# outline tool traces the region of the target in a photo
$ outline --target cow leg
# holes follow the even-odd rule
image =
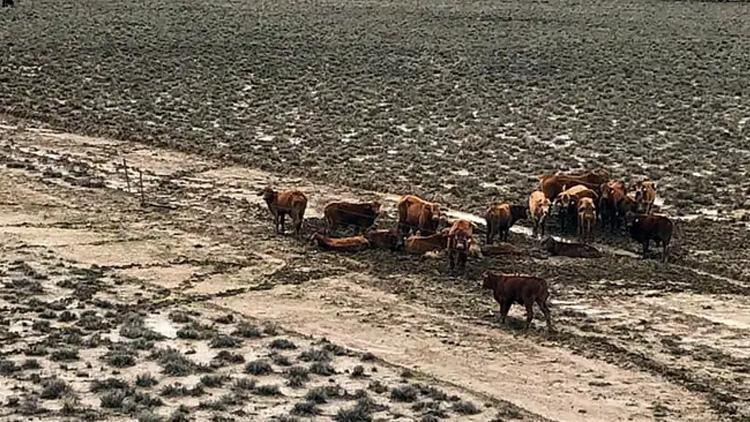
[[[524,302],[526,303],[525,304],[527,316],[526,328],[527,330],[529,329],[533,319],[533,307],[534,301],[532,300],[528,300]]]
[[[449,248],[448,254],[450,270],[453,271],[455,266],[455,258],[454,254],[455,254],[454,250],[451,248],[450,250]]]
[[[279,213],[279,217],[280,233],[283,234],[284,234],[285,230],[285,220],[286,214],[284,213]]]
[[[668,259],[668,242],[665,241],[663,246],[662,259],[663,263],[667,263]]]
[[[501,303],[501,324],[505,324],[506,318],[509,312],[512,303],[510,300],[504,299]]]
[[[303,217],[301,216],[297,216],[295,219],[294,223],[295,225],[295,232],[297,237],[301,236],[300,235],[303,221]]]
[[[643,259],[646,259],[648,254],[649,248],[649,241],[648,239],[644,241],[643,242],[642,247],[643,245]]]
[[[274,225],[275,233],[278,234],[279,234],[279,226],[280,216],[278,213],[274,215]]]
[[[541,309],[545,317],[546,323],[549,331],[553,328],[552,327],[551,314],[546,299],[544,300],[537,299],[537,302]]]
[[[461,270],[465,272],[466,268],[467,259],[468,253],[467,251],[463,251],[459,256]]]

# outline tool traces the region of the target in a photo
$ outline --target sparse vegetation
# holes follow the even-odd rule
[[[356,366],[352,368],[351,375],[351,377],[356,378],[361,378],[365,376],[364,371],[364,367],[360,365],[356,365]]]
[[[144,388],[148,388],[157,385],[158,381],[149,373],[138,374],[135,383],[136,386]]]
[[[328,362],[332,360],[331,352],[330,354],[327,350],[312,348],[301,353],[299,357],[300,360],[307,362],[313,361],[318,362]]]
[[[285,373],[285,377],[287,378],[287,384],[291,387],[298,388],[303,386],[309,379],[309,372],[307,368],[300,366],[293,366],[288,369]]]
[[[240,378],[236,379],[232,386],[232,390],[237,391],[250,391],[254,389],[256,385],[256,381],[252,379],[248,378]]]
[[[223,334],[218,334],[212,338],[209,344],[211,348],[236,348],[241,346],[242,342],[241,340],[231,336]]]
[[[457,413],[464,415],[473,415],[481,413],[481,409],[480,409],[470,401],[458,401],[452,405],[452,409]]]
[[[164,374],[177,377],[190,375],[192,373],[196,370],[196,364],[185,356],[178,350],[171,348],[167,348],[165,349],[158,349],[151,354],[151,359],[156,359],[163,369]]]
[[[279,353],[274,353],[271,357],[273,363],[279,366],[291,366],[292,364],[290,358],[285,355],[283,355]]]
[[[295,415],[306,416],[310,416],[308,417],[314,416],[320,413],[320,411],[317,406],[316,402],[310,401],[303,401],[295,404],[291,410],[291,414]]]
[[[200,378],[200,383],[205,386],[209,388],[220,387],[226,382],[230,380],[230,377],[226,375],[206,375]]]
[[[55,361],[74,361],[79,359],[79,353],[77,349],[69,348],[64,348],[57,350],[53,351],[49,358]]]
[[[336,372],[332,365],[326,362],[313,362],[310,366],[309,371],[314,374],[324,376],[329,376],[335,374]]]
[[[193,320],[188,314],[188,313],[180,310],[176,310],[169,313],[168,317],[172,322],[179,323],[188,323],[193,321]]]
[[[242,355],[233,353],[229,351],[221,350],[212,360],[212,366],[222,366],[236,364],[240,364],[245,363],[245,359]]]
[[[412,402],[416,400],[418,395],[418,390],[413,386],[407,384],[392,388],[390,396],[392,400],[399,402]]]
[[[254,390],[255,393],[262,396],[278,396],[282,395],[280,388],[276,385],[258,385]]]
[[[44,380],[42,383],[42,389],[40,393],[40,398],[46,400],[54,399],[58,399],[67,393],[71,392],[71,387],[64,381],[60,379],[54,377]]]
[[[270,348],[273,349],[285,350],[296,349],[297,347],[293,342],[287,339],[283,338],[277,338],[279,339],[274,339],[269,345]]]
[[[241,337],[246,338],[258,338],[262,337],[263,333],[262,333],[261,329],[254,325],[246,322],[240,322],[232,333],[232,335]]]
[[[265,360],[256,360],[248,363],[245,367],[245,372],[256,376],[269,374],[273,372],[271,364]]]

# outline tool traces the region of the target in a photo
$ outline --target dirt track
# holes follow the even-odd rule
[[[34,269],[50,260],[97,271],[119,281],[109,287],[115,296],[133,294],[133,286],[144,285],[210,316],[226,310],[339,344],[357,351],[370,352],[387,362],[457,387],[466,395],[496,408],[479,414],[489,417],[506,411],[523,418],[541,417],[558,420],[649,420],[657,416],[670,420],[742,419],[747,416],[749,303],[747,281],[704,277],[684,267],[613,255],[597,260],[538,259],[529,257],[486,258],[471,262],[467,280],[446,275],[445,262],[374,251],[356,255],[325,254],[294,238],[273,236],[267,213],[254,194],[264,185],[301,186],[313,198],[310,225],[326,201],[337,198],[380,197],[388,206],[391,195],[334,188],[222,163],[191,155],[114,141],[30,129],[18,131],[7,126],[0,130],[2,145],[2,215],[3,261],[9,264],[19,257]],[[557,333],[549,334],[539,324],[531,333],[522,333],[518,320],[503,328],[490,313],[497,307],[478,287],[477,275],[485,268],[527,272],[531,268],[552,280]],[[116,166],[123,161],[143,171],[147,201],[158,205],[140,208],[137,193],[127,194],[124,173]],[[530,249],[534,246],[525,236],[513,234],[513,242]],[[147,312],[158,300],[144,298],[135,308]],[[17,347],[9,344],[2,350],[7,358]],[[12,328],[17,316],[5,317]],[[517,308],[510,315],[523,316]],[[274,411],[285,412],[283,404]]]

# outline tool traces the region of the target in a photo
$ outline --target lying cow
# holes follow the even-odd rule
[[[450,269],[453,270],[457,262],[461,270],[465,270],[466,263],[473,236],[473,224],[466,220],[459,219],[453,223],[448,233],[448,242],[447,246]]]
[[[601,185],[609,180],[609,173],[603,169],[597,169],[581,175],[567,175],[563,174],[553,175],[547,175],[540,177],[540,185],[539,189],[543,192],[548,199],[552,200],[565,190],[566,186],[582,185],[596,191]]]
[[[301,229],[305,211],[307,204],[307,199],[303,193],[297,190],[290,190],[278,192],[267,186],[257,195],[262,197],[266,203],[272,215],[274,216],[275,228],[277,234],[284,232],[285,218],[287,214],[291,217],[296,235],[299,236]]]
[[[540,278],[522,275],[499,274],[490,272],[486,272],[483,276],[483,288],[493,290],[495,300],[497,301],[501,308],[501,323],[505,323],[506,318],[512,305],[516,303],[526,306],[526,329],[529,328],[533,319],[533,304],[537,303],[545,316],[548,329],[552,328],[551,316],[548,304],[549,293],[546,281]]]
[[[588,198],[595,201],[598,200],[598,195],[594,190],[582,185],[576,185],[561,192],[554,200],[554,204],[557,210],[561,231],[565,231],[568,221],[577,221],[576,219],[579,201],[584,198]]]
[[[398,225],[399,231],[404,237],[412,232],[424,235],[428,235],[436,233],[441,220],[441,213],[440,206],[435,203],[428,202],[414,195],[405,195],[399,201],[397,205],[398,215]]]
[[[487,244],[492,244],[495,236],[499,235],[500,241],[507,243],[510,229],[517,221],[525,219],[528,213],[526,207],[522,205],[512,205],[505,203],[491,205],[484,216],[487,224]]]
[[[363,236],[357,236],[342,238],[331,238],[319,233],[312,234],[311,240],[323,249],[342,252],[355,252],[363,250],[370,246],[370,242]]]
[[[530,194],[529,201],[529,215],[532,221],[533,229],[533,235],[537,236],[541,230],[541,236],[544,236],[546,220],[549,214],[550,208],[550,201],[542,191],[535,191]]]
[[[551,237],[546,237],[541,243],[541,248],[554,256],[561,256],[577,258],[598,258],[602,257],[602,253],[592,246],[580,243],[571,243],[558,241]]]
[[[596,209],[593,199],[589,198],[581,198],[578,203],[578,235],[584,240],[589,240],[593,239],[593,230],[597,220]]]
[[[398,249],[401,243],[401,238],[396,230],[372,230],[366,232],[364,236],[369,241],[372,246],[383,249],[396,250]]]
[[[513,244],[501,242],[502,243],[484,245],[481,249],[483,255],[489,256],[512,255],[523,255],[524,251]]]
[[[414,254],[424,254],[428,252],[439,251],[446,249],[448,242],[448,230],[442,230],[441,232],[428,236],[413,235],[405,239],[404,248],[407,253]]]
[[[667,216],[657,215],[635,214],[637,215],[629,215],[628,219],[632,221],[629,228],[629,231],[632,238],[642,244],[643,248],[643,258],[646,258],[649,250],[649,244],[652,239],[658,245],[663,245],[662,260],[666,263],[668,259],[668,249],[673,233],[673,223]]]
[[[623,181],[617,181],[613,180],[601,186],[600,191],[600,196],[598,208],[599,210],[598,214],[601,220],[603,227],[609,224],[612,232],[614,232],[624,219],[624,215],[621,209],[621,204],[627,196],[627,187]]]
[[[649,180],[645,180],[636,184],[634,190],[638,213],[650,214],[652,210],[656,197],[657,191],[655,182]]]
[[[365,203],[336,202],[328,204],[324,209],[324,216],[326,221],[328,234],[334,232],[338,226],[347,225],[354,226],[361,232],[373,226],[377,217],[380,213],[381,204],[376,201]]]

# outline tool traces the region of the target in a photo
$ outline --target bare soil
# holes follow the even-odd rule
[[[199,156],[125,142],[5,125],[0,130],[3,164],[0,189],[3,280],[3,364],[14,362],[6,374],[4,414],[17,417],[36,410],[41,418],[54,419],[63,416],[63,399],[40,399],[45,381],[54,376],[64,380],[72,390],[60,397],[79,399],[78,417],[98,410],[117,415],[168,417],[184,404],[197,419],[203,414],[237,418],[287,417],[312,387],[338,384],[349,394],[316,408],[322,418],[356,406],[355,392],[363,388],[381,407],[373,407],[373,417],[419,419],[429,415],[466,420],[449,399],[431,405],[413,403],[434,400],[420,394],[407,405],[393,398],[389,390],[404,383],[432,385],[481,409],[474,419],[629,420],[741,420],[748,417],[748,284],[744,279],[727,278],[677,262],[668,265],[635,257],[636,246],[597,245],[607,252],[603,259],[581,260],[545,257],[520,226],[511,241],[531,253],[525,256],[472,258],[465,278],[449,273],[445,259],[418,258],[380,250],[347,255],[321,252],[306,241],[274,234],[267,211],[255,193],[268,184],[300,187],[311,199],[305,233],[314,231],[324,204],[331,199],[379,198],[389,214],[382,226],[394,224],[394,195],[325,185],[229,164]],[[522,330],[523,311],[515,307],[505,327],[492,315],[497,306],[479,286],[478,275],[486,269],[538,273],[552,282],[555,332],[548,332],[540,320],[529,333]],[[299,356],[306,349],[324,347],[323,337],[346,352],[330,361],[336,373],[326,378],[314,375],[299,388],[286,386],[285,367],[272,362],[275,352],[288,356],[291,366],[312,366]],[[169,376],[153,350],[176,348],[197,365],[183,376]],[[129,383],[121,407],[103,407],[102,396],[112,395],[112,389],[95,390],[93,382],[113,377]],[[226,350],[244,357],[244,362],[211,367],[220,349],[210,346],[221,333],[240,342]],[[243,394],[230,386],[242,377],[260,384],[279,384],[282,396],[268,398],[252,388]],[[203,387],[203,394],[165,392],[164,387],[178,383],[189,391],[206,375],[230,377],[219,387]],[[271,375],[244,374],[245,364],[259,359],[271,362]],[[124,349],[134,365],[115,368],[107,356]],[[258,328],[260,338],[244,338],[234,333],[245,320]],[[271,349],[272,340],[285,337],[298,347],[292,351]],[[157,380],[157,387],[139,388],[134,379],[147,372]],[[77,360],[55,360],[55,351],[77,349]],[[146,205],[142,206],[134,175],[143,173]],[[28,358],[40,362],[39,369],[19,369]],[[386,386],[379,395],[366,388],[376,380]],[[366,377],[351,379],[355,365],[363,365]],[[264,334],[266,324],[278,324],[279,334]],[[130,192],[120,163],[129,163]],[[33,345],[47,351],[39,356],[26,356]],[[136,393],[162,398],[153,404]],[[361,362],[367,353],[377,360]],[[76,318],[60,318],[66,310]]]

